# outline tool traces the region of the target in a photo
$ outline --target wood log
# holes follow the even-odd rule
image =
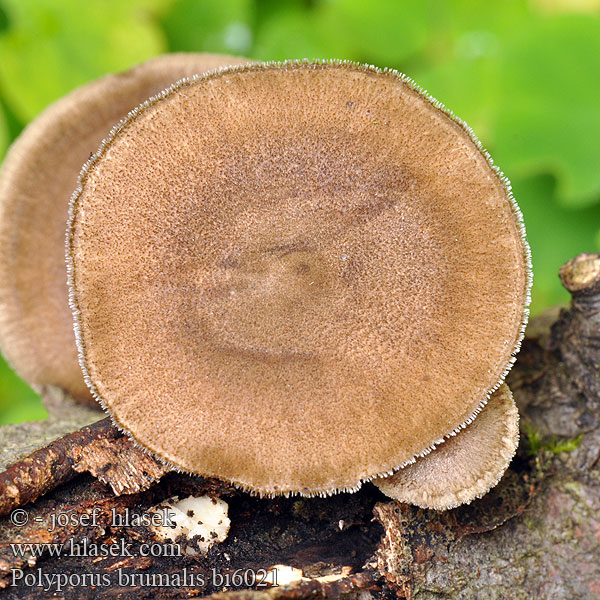
[[[47,598],[52,594],[64,598],[176,598],[210,596],[216,600],[268,600],[314,598],[509,599],[600,599],[600,255],[581,255],[561,268],[561,279],[573,297],[571,308],[533,319],[516,364],[508,379],[521,413],[522,435],[518,453],[500,484],[480,500],[447,512],[429,511],[388,500],[370,483],[354,494],[340,494],[327,498],[256,498],[219,481],[166,472],[164,466],[136,448],[106,420],[70,433],[22,458],[17,457],[20,439],[24,455],[32,448],[28,430],[40,433],[40,424],[0,428],[0,441],[10,439],[14,462],[0,474],[0,506],[7,515],[0,521],[0,585],[6,598]],[[231,528],[225,541],[212,547],[206,555],[169,556],[147,526],[116,521],[114,515],[143,515],[170,497],[209,494],[228,503]],[[262,573],[279,574],[278,586],[259,586]],[[55,402],[53,419],[60,421],[61,402]],[[114,544],[115,555],[99,555]],[[146,555],[151,546],[157,555]]]

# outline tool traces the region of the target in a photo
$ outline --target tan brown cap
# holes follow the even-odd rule
[[[47,384],[61,387],[80,399],[91,398],[83,379],[77,357],[71,313],[68,302],[64,248],[69,199],[75,187],[81,166],[97,148],[112,126],[142,101],[183,77],[246,61],[238,57],[202,54],[174,54],[155,58],[126,72],[105,77],[76,90],[47,109],[26,129],[12,147],[0,173],[0,346],[7,359],[23,378],[33,384]]]
[[[389,497],[425,508],[446,510],[471,501],[482,496],[498,483],[515,454],[519,439],[518,411],[509,388],[504,383],[492,396],[475,420],[455,436],[451,437],[433,451],[389,477],[373,479],[374,483]]]
[[[506,183],[467,127],[400,75],[354,64],[305,62],[248,66],[185,82],[136,109],[86,166],[72,201],[69,248],[70,287],[82,362],[91,387],[118,424],[143,446],[184,470],[228,480],[263,494],[297,492],[308,495],[357,488],[363,480],[395,470],[461,428],[478,412],[514,360],[526,317],[530,279],[528,251],[520,216]]]

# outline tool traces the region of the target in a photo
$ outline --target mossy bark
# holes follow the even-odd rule
[[[480,501],[441,514],[390,501],[368,483],[357,494],[341,494],[328,498],[257,499],[219,482],[172,473],[136,449],[106,422],[76,432],[47,447],[47,428],[36,424],[0,428],[0,448],[10,439],[13,466],[0,473],[0,509],[7,513],[24,504],[29,523],[16,527],[6,515],[0,524],[0,577],[6,598],[46,598],[53,592],[63,598],[178,598],[216,594],[222,599],[331,598],[501,598],[580,599],[600,597],[600,256],[586,255],[568,263],[561,271],[562,280],[573,295],[573,305],[554,318],[542,317],[532,322],[517,362],[508,379],[522,415],[522,437],[518,454],[500,484]],[[147,526],[120,526],[111,519],[112,512],[139,514],[172,495],[206,494],[221,496],[229,505],[231,529],[226,541],[213,547],[205,557],[141,556],[142,544],[153,542]],[[19,556],[12,545],[32,542],[70,543],[76,547],[122,542],[122,550],[114,556],[51,556],[48,551],[38,558]],[[231,583],[234,572],[249,577],[277,564],[302,569],[304,581],[254,591]],[[64,412],[68,406],[54,396],[52,427],[62,435],[69,429]],[[53,514],[75,515],[70,522],[51,531]],[[21,461],[18,456],[30,451],[35,433],[41,433],[40,451]],[[71,577],[68,584],[59,589],[42,575]],[[90,574],[106,575],[94,588],[83,584]],[[14,576],[37,575],[48,590]],[[95,509],[99,516],[93,525],[82,523]],[[189,579],[175,583],[184,573]],[[84,422],[95,418],[87,413]]]

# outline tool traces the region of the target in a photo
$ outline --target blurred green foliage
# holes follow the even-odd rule
[[[164,35],[149,16],[141,12],[144,4],[140,1],[107,0],[83,3],[72,0],[2,0],[1,5],[8,21],[8,26],[0,37],[0,86],[7,102],[19,118],[26,122],[32,119],[50,102],[60,97],[72,89],[110,71],[124,70],[134,63],[164,51]]]
[[[6,150],[8,144],[9,136],[7,129],[6,121],[5,119],[4,112],[0,105],[0,160],[2,159]]]
[[[252,44],[252,24],[254,17],[254,0],[229,0],[225,2],[216,2],[212,0],[180,0],[173,3],[161,20],[161,24],[166,34],[169,50],[179,52],[196,52],[229,53],[245,55],[250,52]]]
[[[341,58],[395,68],[406,73],[470,125],[509,178],[524,213],[533,253],[534,270],[533,313],[568,298],[556,278],[559,265],[580,251],[600,251],[600,0],[500,0],[493,2],[467,0],[223,0],[0,0],[0,159],[10,141],[43,108],[75,87],[108,72],[121,70],[159,53],[170,51],[198,51],[241,54],[263,60],[294,58]],[[44,416],[37,397],[5,366],[0,367],[0,423]]]

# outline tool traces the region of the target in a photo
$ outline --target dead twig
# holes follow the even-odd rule
[[[136,493],[146,489],[161,478],[169,469],[161,463],[137,447],[114,427],[109,418],[106,418],[66,435],[45,447],[35,451],[10,466],[0,474],[0,515],[8,514],[15,508],[34,501],[59,485],[66,482],[78,474],[86,471],[110,486],[116,495]]]

